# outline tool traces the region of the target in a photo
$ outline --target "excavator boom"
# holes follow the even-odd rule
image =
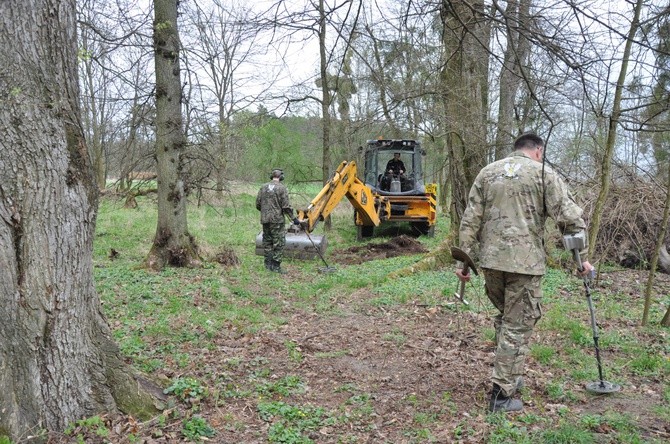
[[[338,167],[330,180],[310,203],[306,210],[297,210],[298,218],[306,231],[312,232],[319,221],[325,220],[345,196],[356,210],[364,219],[367,225],[378,226],[381,222],[375,206],[374,197],[371,190],[357,177],[357,167],[355,161],[343,161]]]

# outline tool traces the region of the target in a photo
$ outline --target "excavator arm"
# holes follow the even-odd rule
[[[324,220],[334,209],[342,199],[346,196],[366,225],[380,226],[380,218],[375,207],[374,197],[371,190],[357,176],[357,169],[355,161],[343,161],[338,167],[330,180],[310,203],[306,210],[298,210],[297,212],[301,227],[308,232],[312,232],[318,222]]]

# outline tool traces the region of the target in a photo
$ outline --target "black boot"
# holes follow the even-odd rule
[[[287,272],[281,268],[281,262],[274,260],[272,262],[272,268],[271,270],[280,274],[286,274]]]
[[[510,412],[519,411],[523,410],[523,402],[518,399],[514,399],[505,395],[500,386],[494,383],[489,405],[489,412]]]
[[[270,270],[268,271],[273,271],[272,268],[272,259],[269,257],[265,257],[264,262],[265,269]]]

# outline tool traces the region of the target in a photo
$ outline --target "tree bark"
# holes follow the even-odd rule
[[[517,29],[530,29],[528,21],[531,0],[509,0],[503,15],[506,25],[506,45],[500,77],[499,93],[498,114],[495,137],[495,159],[498,160],[503,158],[512,151],[505,147],[511,147],[513,140],[518,136],[519,129],[514,120],[514,110],[517,94],[522,84],[522,78],[521,71],[525,68],[530,51],[530,43]]]
[[[0,109],[0,246],[0,403],[0,438],[4,435],[15,441],[26,441],[45,430],[63,430],[68,423],[81,418],[119,409],[144,417],[156,413],[152,398],[124,363],[103,314],[94,286],[92,270],[92,244],[95,227],[98,193],[80,121],[75,14],[75,0],[15,0],[0,2],[0,93],[3,105]]]
[[[489,155],[486,134],[486,118],[488,87],[488,68],[490,24],[484,13],[484,1],[469,2],[446,0],[442,0],[441,15],[443,27],[444,58],[446,62],[441,74],[442,80],[443,98],[447,122],[445,126],[448,133],[447,142],[447,150],[450,170],[449,185],[452,195],[450,211],[452,230],[457,232],[466,206],[469,190],[479,170],[486,165]]]
[[[182,93],[180,77],[180,63],[179,58],[180,44],[177,23],[177,0],[154,0],[154,42],[156,81],[156,148],[158,195],[158,218],[157,229],[151,249],[146,260],[148,268],[158,270],[168,266],[196,266],[200,263],[194,238],[188,233],[186,206],[186,183],[183,176],[184,170],[184,160],[183,155],[186,145],[181,108]]]

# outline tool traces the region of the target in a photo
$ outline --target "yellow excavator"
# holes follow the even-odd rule
[[[314,236],[310,234],[319,222],[324,220],[334,209],[345,196],[354,208],[354,219],[357,230],[357,240],[373,237],[375,228],[385,224],[407,221],[418,234],[433,236],[436,219],[436,203],[437,185],[433,183],[425,184],[422,163],[425,152],[417,140],[379,139],[367,141],[364,153],[365,170],[362,178],[358,178],[358,169],[355,161],[342,161],[331,178],[306,209],[296,210],[300,225],[291,225],[287,232],[284,252],[286,256],[305,259],[319,256],[323,257],[327,244],[325,235]],[[256,254],[263,255],[262,244],[262,233],[256,239]]]

